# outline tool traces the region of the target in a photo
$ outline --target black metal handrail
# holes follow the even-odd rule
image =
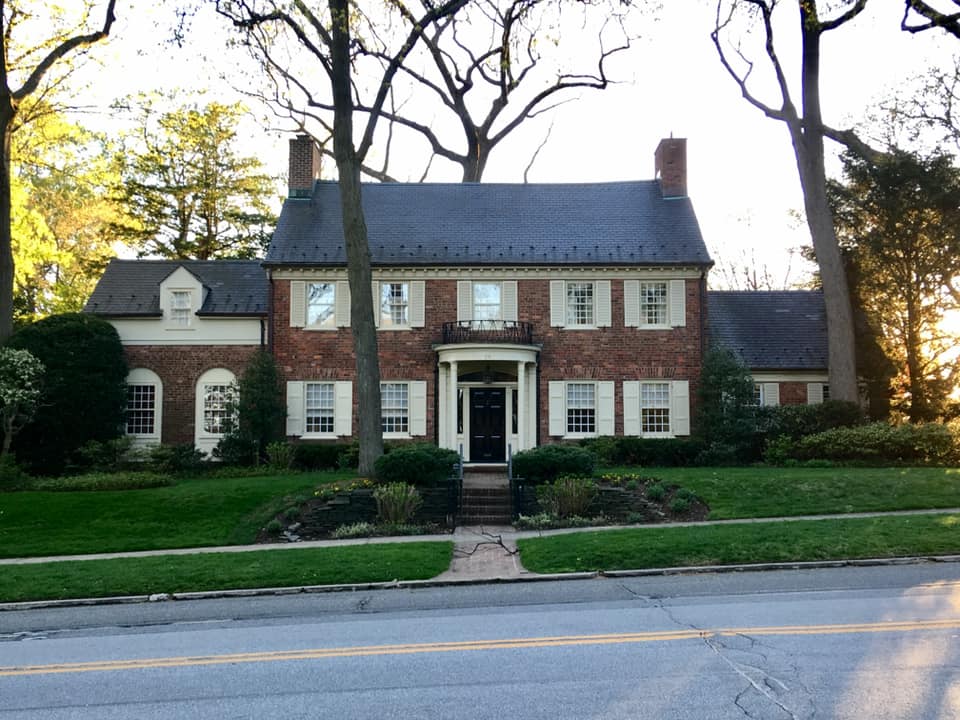
[[[462,493],[464,470],[463,449],[462,444],[459,449],[459,458],[452,468],[451,476],[448,482],[448,522],[451,527],[456,527],[460,514],[462,499]]]
[[[532,344],[532,326],[529,322],[496,320],[466,320],[462,321],[444,323],[442,327],[442,344],[473,343],[493,343]]]

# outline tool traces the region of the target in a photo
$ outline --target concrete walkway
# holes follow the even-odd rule
[[[439,576],[436,580],[485,580],[514,579],[535,576],[522,568],[516,544],[519,539],[583,532],[603,532],[628,528],[644,530],[652,529],[820,520],[947,514],[960,514],[960,508],[936,509],[762,518],[581,528],[568,528],[538,531],[517,531],[512,526],[459,527],[451,534],[308,541],[289,543],[171,549],[95,554],[0,559],[0,565],[19,565],[57,562],[200,554],[290,550],[357,545],[433,541],[455,543],[454,558],[449,570]]]

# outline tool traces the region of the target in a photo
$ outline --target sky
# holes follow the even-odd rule
[[[708,0],[665,0],[655,19],[641,18],[637,26],[642,35],[629,52],[618,56],[609,73],[621,82],[603,91],[588,91],[532,124],[493,154],[483,181],[520,183],[532,153],[550,128],[550,137],[530,171],[530,182],[581,182],[652,179],[654,149],[662,137],[685,137],[688,141],[688,187],[710,254],[722,265],[747,256],[768,267],[778,282],[803,282],[807,271],[792,251],[810,240],[805,226],[797,214],[803,206],[795,162],[786,128],[749,105],[720,64],[710,38],[715,6]],[[250,82],[236,76],[246,59],[239,51],[223,49],[229,32],[209,10],[196,19],[182,49],[163,42],[169,22],[165,8],[121,3],[111,39],[95,53],[102,66],[91,67],[89,99],[97,108],[84,119],[111,129],[118,120],[106,109],[114,98],[139,91],[175,88],[186,103],[202,91],[204,100],[232,101],[241,96],[236,88]],[[874,0],[855,22],[827,35],[823,44],[822,105],[826,122],[842,128],[862,122],[868,108],[911,85],[912,79],[932,64],[947,64],[958,42],[929,34],[912,36],[899,30],[901,2]],[[252,119],[240,132],[245,152],[258,156],[272,174],[286,173],[288,128]],[[798,66],[793,24],[777,28],[783,41],[779,54],[790,72]],[[394,170],[399,179],[418,179],[424,161],[419,154]],[[460,168],[437,161],[429,180],[458,181]],[[560,38],[570,53],[584,52],[583,38],[565,35]],[[773,105],[777,95],[760,92]]]

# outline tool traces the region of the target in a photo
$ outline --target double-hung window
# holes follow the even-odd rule
[[[228,419],[232,417],[234,394],[233,386],[224,384],[206,384],[203,388],[203,429],[206,434],[218,435],[226,433]]]
[[[156,399],[156,386],[152,384],[127,384],[126,435],[155,435]]]
[[[641,325],[668,325],[668,298],[666,282],[640,282],[640,309]]]
[[[764,405],[764,398],[763,385],[759,383],[755,383],[753,386],[752,404],[759,407]]]
[[[502,308],[502,287],[500,283],[474,283],[472,288],[473,298],[473,322],[480,327],[492,325],[503,319]]]
[[[571,327],[591,327],[595,325],[594,283],[578,281],[566,283],[566,326]]]
[[[305,387],[305,433],[310,434],[334,434],[335,405],[334,400],[334,383],[307,383]]]
[[[307,302],[307,315],[306,319],[307,325],[312,327],[335,328],[335,314],[336,284],[332,282],[326,283],[309,283],[306,288]]]
[[[409,389],[407,383],[381,383],[381,398],[382,430],[383,434],[408,434],[410,430],[409,401]]]
[[[170,296],[170,320],[171,324],[179,327],[189,327],[190,325],[192,306],[192,293],[188,290],[173,290]]]
[[[566,434],[573,435],[596,434],[596,386],[592,383],[566,383]]]
[[[670,383],[640,383],[640,417],[641,431],[644,435],[649,434],[667,434],[671,432],[670,413],[671,404]]]
[[[410,323],[410,285],[406,282],[380,282],[380,319],[379,324],[380,328],[399,327],[408,327]]]

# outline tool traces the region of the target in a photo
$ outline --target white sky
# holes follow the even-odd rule
[[[540,154],[530,176],[530,181],[559,182],[647,179],[653,177],[653,152],[660,138],[672,135],[688,139],[688,188],[709,248],[716,261],[750,252],[782,275],[791,249],[808,242],[807,229],[790,215],[803,207],[796,168],[786,129],[747,104],[719,63],[709,35],[713,22],[713,3],[708,0],[666,0],[656,22],[645,22],[644,36],[610,73],[624,82],[603,92],[585,91],[577,101],[557,109],[550,141]],[[909,80],[932,63],[946,63],[959,42],[927,34],[911,36],[898,30],[902,3],[889,0],[874,0],[853,24],[826,35],[823,45],[822,107],[828,124],[843,127],[860,121],[869,105],[910,84]],[[105,72],[93,78],[96,102],[103,107],[114,97],[162,88],[184,88],[183,101],[194,99],[189,91],[207,89],[205,99],[235,100],[237,93],[217,76],[239,65],[242,55],[223,51],[224,28],[211,17],[198,19],[182,51],[159,42],[165,33],[149,23],[168,23],[164,10],[139,3],[136,12],[121,0],[112,38],[96,54],[106,63]],[[494,151],[484,181],[521,182],[528,159],[551,123],[549,117],[531,124],[528,131]],[[259,156],[272,174],[286,173],[286,134],[251,123],[243,132],[246,152]],[[437,160],[429,180],[459,180],[458,168]],[[422,158],[406,170],[391,168],[400,179],[416,179],[422,170]],[[797,67],[796,54],[786,43],[779,52],[788,69]],[[796,30],[791,23],[780,30],[783,42],[791,42]],[[96,116],[109,128],[109,114],[85,116],[88,123]],[[803,280],[795,260],[791,280]],[[764,97],[776,105],[775,94]]]

